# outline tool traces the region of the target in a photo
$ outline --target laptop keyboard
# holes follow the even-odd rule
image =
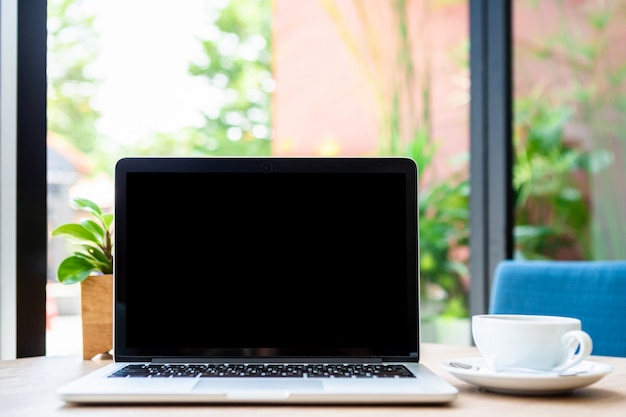
[[[201,378],[208,377],[293,377],[316,378],[397,378],[416,377],[403,365],[357,364],[132,364],[124,367],[109,376],[115,378],[128,378],[135,377],[162,378],[185,377]]]

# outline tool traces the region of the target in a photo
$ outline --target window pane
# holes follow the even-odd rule
[[[51,228],[86,215],[72,210],[69,203],[72,197],[86,197],[111,210],[113,205],[112,169],[117,158],[134,155],[406,155],[414,158],[420,167],[420,229],[421,271],[425,318],[438,316],[467,317],[468,265],[468,141],[468,8],[466,2],[408,1],[244,0],[135,1],[51,0],[48,4],[49,24],[48,93],[49,223]],[[68,254],[65,242],[56,237],[50,239],[49,264],[51,334],[55,323],[75,314],[77,289],[56,283],[56,266]],[[437,339],[436,333],[423,332],[425,342]],[[62,347],[80,352],[80,345],[65,343]],[[80,325],[78,319],[74,320],[74,335]],[[50,346],[49,355],[60,351]]]
[[[516,257],[532,259],[623,259],[626,255],[626,227],[622,219],[626,206],[626,196],[621,192],[624,175],[624,157],[626,153],[626,57],[623,53],[623,43],[626,38],[626,3],[618,1],[575,1],[531,2],[519,0],[514,2],[515,92],[515,151],[514,184],[517,195],[515,213]]]

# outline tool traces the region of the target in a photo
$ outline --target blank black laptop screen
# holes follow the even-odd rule
[[[151,158],[131,159],[118,162],[116,178],[115,272],[116,286],[116,349],[121,356],[213,356],[217,357],[266,356],[410,356],[417,356],[417,236],[416,183],[414,165],[401,158],[377,165],[367,159],[327,160],[320,158],[289,159],[271,158]]]

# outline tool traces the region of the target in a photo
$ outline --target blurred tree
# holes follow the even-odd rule
[[[270,97],[274,87],[271,69],[271,31],[272,15],[271,0],[230,0],[221,10],[215,22],[215,29],[208,38],[199,40],[206,55],[206,62],[195,62],[190,65],[189,71],[193,76],[206,77],[211,86],[222,93],[216,94],[217,106],[213,111],[204,112],[205,125],[194,130],[194,148],[201,148],[211,154],[267,155],[271,153],[270,144]]]
[[[90,75],[89,65],[94,62],[98,52],[97,35],[93,25],[94,17],[90,12],[88,7],[84,7],[85,0],[49,0],[47,24],[48,30],[48,60],[47,64],[48,82],[47,98],[48,102],[47,117],[48,131],[63,138],[82,152],[89,153],[96,150],[97,135],[96,122],[100,115],[91,105],[91,100],[98,87],[99,80]]]
[[[90,74],[90,68],[99,54],[98,39],[99,34],[94,26],[97,15],[97,7],[89,7],[89,0],[50,0],[48,7],[49,53],[48,71],[49,75],[48,104],[49,131],[63,137],[75,147],[91,157],[97,164],[97,170],[108,171],[116,159],[124,155],[270,155],[270,96],[274,86],[271,72],[270,49],[271,27],[271,0],[231,0],[215,4],[214,22],[207,29],[205,39],[198,38],[205,58],[189,63],[189,74],[194,77],[205,77],[212,90],[211,107],[203,111],[204,125],[200,127],[184,127],[174,132],[157,132],[150,136],[117,146],[99,133],[96,124],[101,114],[92,107],[91,98],[95,96],[101,81]]]
[[[204,124],[199,127],[186,127],[175,132],[161,132],[127,147],[123,153],[145,155],[271,155],[270,126],[270,97],[274,87],[271,69],[271,0],[230,0],[216,6],[215,19],[204,38],[197,37],[203,52],[203,58],[190,63],[189,72],[192,77],[205,77],[212,90],[211,107],[203,111]]]

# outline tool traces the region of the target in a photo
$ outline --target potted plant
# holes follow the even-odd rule
[[[74,198],[71,205],[90,214],[92,218],[81,219],[78,223],[68,223],[57,227],[51,232],[51,236],[63,236],[73,245],[73,253],[62,261],[57,270],[57,280],[64,284],[81,284],[81,314],[83,337],[83,359],[91,359],[98,357],[105,357],[112,348],[113,270],[113,225],[114,215],[110,213],[103,213],[100,207],[92,201],[84,198]]]

